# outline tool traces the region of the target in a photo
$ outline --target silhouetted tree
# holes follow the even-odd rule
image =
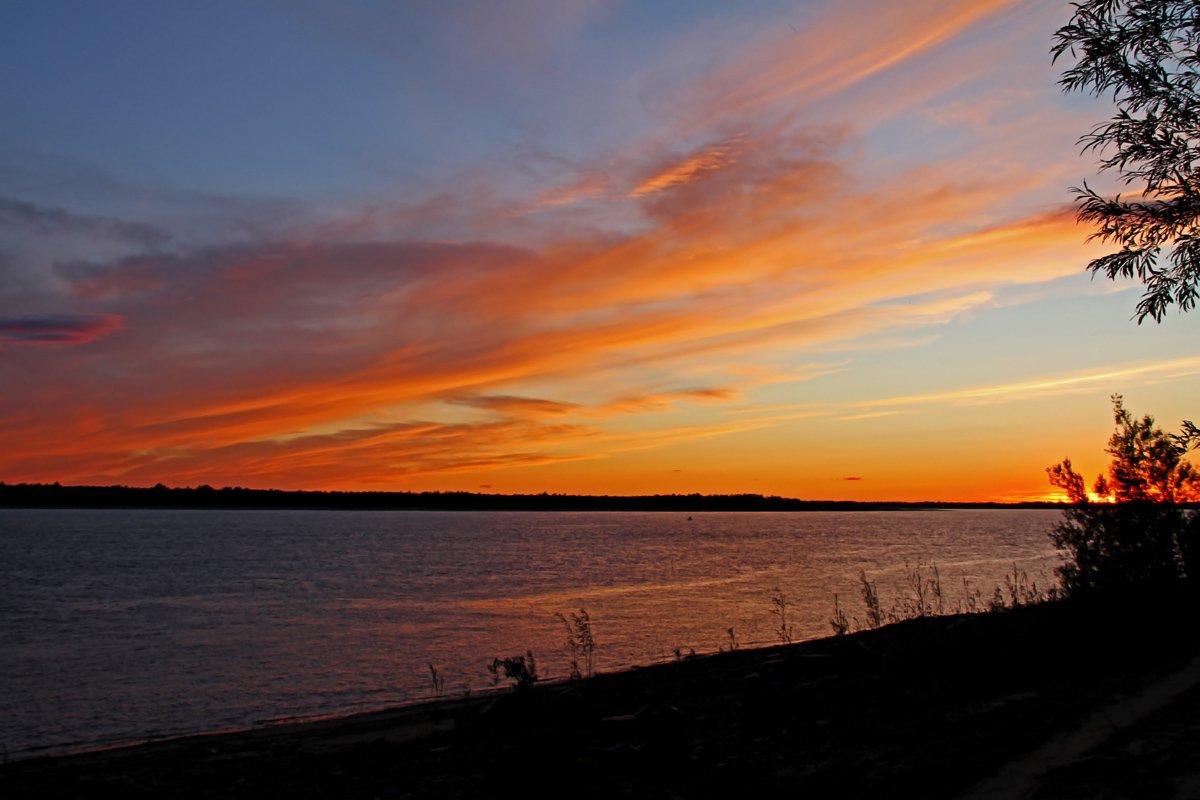
[[[1133,201],[1106,199],[1087,186],[1076,190],[1080,204],[1078,218],[1099,228],[1091,238],[1119,245],[1120,250],[1089,262],[1092,273],[1139,278],[1147,288],[1136,308],[1139,325],[1148,316],[1159,322],[1173,303],[1183,312],[1195,307],[1200,273],[1200,182],[1194,168],[1200,156],[1200,73],[1200,36],[1197,32],[1200,4],[1192,0],[1088,0],[1076,3],[1071,21],[1056,32],[1052,52],[1055,62],[1067,52],[1078,61],[1059,80],[1065,91],[1085,91],[1100,96],[1111,93],[1118,110],[1115,116],[1079,139],[1084,148],[1102,153],[1101,170],[1116,169],[1125,183],[1140,186],[1140,197]]]
[[[1189,421],[1184,421],[1182,433],[1172,436],[1173,439],[1184,451],[1200,447],[1200,429],[1193,423]]]
[[[1056,525],[1050,534],[1057,547],[1068,552],[1070,560],[1057,568],[1067,594],[1096,590],[1109,590],[1152,582],[1173,581],[1185,577],[1196,578],[1200,567],[1196,547],[1199,526],[1196,511],[1178,507],[1178,503],[1200,500],[1200,474],[1184,457],[1187,445],[1157,427],[1149,414],[1138,420],[1125,409],[1120,395],[1112,396],[1116,429],[1105,451],[1113,456],[1107,477],[1099,476],[1089,497],[1083,477],[1073,469],[1069,459],[1047,470],[1051,483],[1065,490],[1073,506],[1064,512],[1064,520]]]

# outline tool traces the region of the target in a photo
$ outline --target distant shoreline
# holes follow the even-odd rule
[[[225,487],[169,488],[160,484],[152,488],[117,486],[65,486],[58,484],[0,484],[0,508],[131,509],[310,510],[441,510],[464,511],[649,511],[694,512],[740,511],[750,512],[785,511],[895,511],[952,509],[1062,509],[1066,504],[1053,502],[971,503],[931,501],[913,502],[812,501],[753,494],[723,495],[674,495],[610,496],[547,494],[509,495],[462,492],[395,492],[287,491]]]

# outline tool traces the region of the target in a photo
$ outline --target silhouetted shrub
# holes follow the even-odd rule
[[[501,672],[505,678],[514,680],[517,690],[530,689],[539,678],[537,671],[536,662],[531,651],[527,651],[524,656],[516,656],[504,659],[494,658],[486,667],[493,679],[493,685],[498,684]]]
[[[839,636],[847,634],[850,630],[850,622],[846,615],[840,606],[838,594],[834,592],[834,612],[828,621],[835,634]]]
[[[782,644],[789,644],[793,642],[794,627],[788,623],[788,607],[790,603],[788,597],[779,587],[775,587],[771,600],[772,605],[771,613],[778,618],[779,623],[776,634]]]
[[[565,645],[569,656],[569,677],[576,680],[585,677],[591,677],[594,673],[594,656],[595,644],[589,612],[584,608],[580,608],[578,614],[571,613],[569,618],[560,612],[554,613],[563,625],[566,631]],[[580,662],[582,656],[582,667]]]
[[[1064,511],[1064,520],[1051,529],[1051,537],[1057,547],[1067,553],[1068,561],[1056,569],[1066,594],[1129,589],[1134,586],[1176,581],[1186,576],[1197,577],[1200,567],[1196,559],[1197,512],[1177,504],[1200,499],[1200,474],[1183,458],[1189,443],[1188,437],[1174,437],[1163,432],[1148,414],[1138,421],[1125,409],[1120,395],[1112,396],[1116,429],[1105,451],[1113,456],[1107,477],[1101,474],[1089,494],[1082,476],[1074,471],[1069,459],[1047,470],[1052,484],[1066,490],[1072,506]]]

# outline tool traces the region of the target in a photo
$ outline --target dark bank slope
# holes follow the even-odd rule
[[[759,650],[740,650],[496,696],[452,700],[353,718],[175,740],[89,754],[15,762],[0,768],[0,794],[7,798],[163,798],[642,797],[954,797],[1080,720],[1189,663],[1199,654],[1195,597],[1178,593],[1118,603],[1061,602],[980,615],[917,619],[858,634]],[[1063,771],[1041,796],[1098,797],[1091,775],[1103,775],[1113,796],[1167,796],[1196,769],[1200,692],[1193,688],[1168,709],[1179,724],[1152,721],[1157,738],[1123,762]]]
[[[228,487],[169,488],[160,484],[152,488],[117,486],[63,486],[56,484],[0,484],[0,508],[139,508],[143,509],[402,510],[509,511],[665,511],[688,512],[725,511],[837,511],[914,510],[944,508],[1059,508],[1060,504],[1035,502],[1013,504],[983,503],[807,501],[755,494],[725,495],[592,496],[551,494],[507,495],[460,492],[363,492],[262,490]]]

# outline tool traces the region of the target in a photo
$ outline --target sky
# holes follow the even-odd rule
[[[203,2],[7,0],[0,10],[0,481],[79,484],[583,494],[754,493],[808,499],[994,501],[1055,498],[1044,469],[1068,456],[1090,479],[1105,466],[1114,392],[1171,430],[1200,415],[1200,315],[1171,313],[1159,324],[1133,322],[1139,285],[1089,278],[1086,261],[1105,252],[1075,220],[1071,186],[1121,189],[1076,140],[1114,112],[1109,99],[1062,94],[1048,51],[1071,6],[1042,0],[865,0],[719,3],[702,0],[222,1]]]

